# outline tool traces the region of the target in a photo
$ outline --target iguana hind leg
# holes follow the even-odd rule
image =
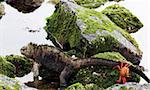
[[[73,67],[71,66],[65,66],[65,67],[61,73],[59,77],[60,79],[60,86],[63,87],[67,86],[67,82],[66,82],[72,73],[73,69]]]

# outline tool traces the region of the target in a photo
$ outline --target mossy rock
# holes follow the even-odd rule
[[[67,87],[65,90],[101,90],[101,88],[100,88],[95,84],[91,84],[93,83],[84,85],[81,83],[76,83],[74,84],[73,84]]]
[[[74,77],[72,77],[72,78],[69,83],[70,83],[70,84],[79,82],[83,84],[93,83],[98,85],[101,88],[107,88],[115,84],[116,84],[116,79],[117,81],[119,77],[119,73],[118,71],[108,67],[104,66],[93,66],[89,67],[81,69],[72,75],[76,76]],[[96,55],[92,56],[95,58],[101,58],[109,60],[112,60],[117,62],[120,61],[120,62],[124,62],[128,63],[132,65],[132,63],[128,62],[122,55],[117,52],[107,52],[103,53],[100,53]],[[127,81],[138,82],[140,81],[140,76],[132,72],[130,72],[130,78],[127,79]]]
[[[110,60],[118,61],[122,61],[122,60],[126,61],[126,59],[118,52],[106,52],[102,53],[99,53],[91,57],[93,57],[100,58]]]
[[[4,5],[0,3],[0,20],[5,13],[4,10]],[[0,2],[1,2],[1,1],[0,0]]]
[[[114,2],[124,1],[122,0],[74,0],[77,4],[87,8],[96,8],[102,6],[100,5],[105,5],[103,4],[109,1],[116,1]]]
[[[141,27],[142,29],[143,25],[140,20],[127,9],[126,8],[121,6],[117,4],[116,4],[109,6],[105,8],[102,12],[103,14],[107,15],[110,19],[112,21],[118,26],[130,33],[132,33],[137,32]]]
[[[131,37],[129,33],[119,27],[115,24],[105,15],[92,9],[84,8],[74,3],[67,1],[65,2],[60,2],[60,3],[56,5],[56,9],[53,14],[53,15],[47,18],[47,22],[45,28],[46,31],[48,35],[47,38],[51,40],[55,46],[60,48],[67,52],[68,51],[72,50],[76,52],[76,54],[80,54],[80,57],[90,57],[95,54],[104,52],[113,51],[118,52],[122,55],[128,60],[135,64],[139,64],[142,56],[142,53],[139,48],[137,43],[134,38]]]
[[[22,77],[27,74],[31,72],[32,67],[32,63],[31,60],[28,59],[24,57],[17,55],[10,55],[5,57],[7,61],[8,61],[13,64],[16,68],[15,76],[16,75],[18,77]]]
[[[10,78],[6,76],[0,74],[0,90],[21,90],[21,86],[19,85],[18,81],[12,78]]]
[[[76,83],[74,84],[73,84],[67,87],[65,90],[85,90],[84,84],[83,86],[81,83]]]
[[[116,84],[106,89],[107,90],[150,90],[150,84],[141,84],[133,82],[128,82],[130,83],[122,84]]]
[[[0,74],[7,75],[5,76],[11,77],[15,77],[15,70],[16,70],[14,65],[11,63],[7,61],[6,60],[5,58],[0,56]]]

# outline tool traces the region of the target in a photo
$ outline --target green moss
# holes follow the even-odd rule
[[[89,8],[96,8],[102,5],[109,0],[74,0],[76,3],[84,7]]]
[[[118,80],[119,74],[117,70],[113,70],[110,68],[103,66],[91,66],[93,67],[89,67],[82,69],[81,69],[76,73],[78,74],[74,74],[75,76],[70,82],[70,83],[74,83],[79,82],[85,84],[92,83],[96,84],[101,88],[106,88],[116,83],[117,78]],[[96,72],[100,75],[94,75],[94,72]]]
[[[92,44],[96,46],[96,50],[100,52],[110,51],[113,47],[114,46],[119,46],[119,42],[113,37],[109,35],[105,35],[101,36],[97,36],[96,39],[95,38],[92,42]],[[103,47],[103,48],[102,49],[102,47]],[[97,51],[97,53],[98,53],[98,52]]]
[[[84,87],[81,83],[76,83],[66,88],[65,90],[86,90]]]
[[[73,84],[67,87],[65,90],[102,90],[95,84],[91,84],[93,83],[84,85],[81,83],[76,83],[74,84]]]
[[[28,59],[24,57],[17,55],[10,55],[5,57],[7,61],[8,61],[13,64],[16,68],[16,70],[15,74],[17,77],[21,77],[31,72],[32,66],[32,62]]]
[[[94,84],[90,83],[92,84],[86,84],[85,87],[86,90],[102,90],[97,86],[99,85]]]
[[[71,14],[74,14],[72,13],[68,11],[67,11],[64,13],[65,10],[63,9],[66,7],[62,6],[58,9],[57,8],[53,15],[48,18],[47,19],[47,23],[45,29],[48,34],[48,37],[46,38],[49,38],[53,41],[51,42],[56,42],[52,39],[50,38],[53,37],[57,37],[58,42],[63,45],[68,44],[69,44],[68,47],[69,49],[69,47],[73,48],[74,47],[79,43],[80,39],[80,31],[79,31],[77,26],[75,22],[76,22],[76,19],[77,17]],[[51,32],[52,34],[52,35],[50,34]]]
[[[124,1],[122,0],[74,0],[77,4],[87,8],[96,8],[100,7],[100,6],[105,4],[106,2],[111,1],[119,2],[120,1]]]
[[[126,90],[128,89],[124,86],[121,86],[119,90]]]
[[[118,52],[105,52],[103,53],[99,53],[91,57],[98,58],[100,58],[108,60],[112,60],[118,62],[124,62],[129,64],[133,66],[134,67],[136,66],[134,65],[130,62],[125,59],[125,57],[124,57]],[[132,75],[130,76],[134,76],[136,75]],[[135,78],[134,77],[134,79],[135,79]]]
[[[11,77],[15,77],[15,70],[16,70],[14,65],[7,61],[6,60],[5,58],[0,56],[0,74],[7,75],[5,76]]]
[[[126,60],[120,53],[116,52],[105,52],[103,53],[99,53],[93,56],[94,57],[105,59],[119,61]]]
[[[10,78],[6,76],[0,74],[0,90],[21,90],[21,86],[20,86],[18,81],[13,78]]]
[[[128,32],[130,32],[130,33],[138,31],[139,29],[143,27],[143,25],[137,17],[132,14],[129,10],[124,7],[117,5],[119,4],[116,4],[109,6],[101,12],[106,15],[110,18],[111,22],[112,21],[117,25]]]
[[[96,33],[97,29],[98,30],[101,32],[104,30],[106,30],[110,32],[113,32],[111,31],[116,30],[116,26],[104,15],[94,10],[90,9],[79,9],[77,10],[78,12],[78,18],[80,19],[85,23],[86,27],[84,28],[84,32],[82,33],[87,34],[91,34]]]
[[[86,28],[84,28],[84,32],[82,33],[87,34],[92,34],[97,32],[95,31],[99,30],[99,32],[101,32],[105,30],[106,31],[107,31],[111,32],[115,30],[116,31],[122,32],[120,33],[135,46],[138,48],[139,47],[137,43],[133,37],[131,37],[131,35],[122,29],[118,27],[113,23],[104,15],[101,13],[94,10],[88,9],[79,9],[77,10],[78,12],[78,18],[79,18],[86,24]]]
[[[14,88],[14,90],[20,90],[21,86],[20,87],[19,83],[15,83]]]

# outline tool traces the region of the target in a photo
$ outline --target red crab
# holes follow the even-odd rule
[[[118,80],[115,82],[120,83],[122,82],[124,85],[126,82],[126,77],[129,77],[129,66],[131,66],[127,63],[125,63],[121,62],[121,64],[114,67],[113,69],[116,69],[117,67],[117,71],[118,70],[120,75]]]

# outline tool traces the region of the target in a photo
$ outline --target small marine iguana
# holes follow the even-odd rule
[[[74,59],[69,56],[66,55],[62,52],[56,48],[52,46],[44,45],[39,45],[31,43],[28,44],[28,45],[21,48],[21,54],[22,54],[29,58],[34,60],[35,64],[34,67],[38,69],[40,66],[44,66],[49,69],[49,70],[58,72],[60,74],[59,79],[60,77],[60,86],[65,86],[67,85],[66,81],[69,77],[72,72],[76,69],[79,69],[85,67],[94,65],[98,65],[112,67],[116,66],[120,64],[120,62],[119,62],[108,60],[97,58],[92,58],[78,59]],[[130,71],[134,72],[141,76],[143,78],[149,83],[150,83],[150,81],[149,79],[142,71],[135,67],[131,65],[132,66],[129,66]],[[34,78],[38,78],[38,73],[36,73],[35,73]],[[38,70],[35,70],[35,72],[37,71],[38,72]]]

